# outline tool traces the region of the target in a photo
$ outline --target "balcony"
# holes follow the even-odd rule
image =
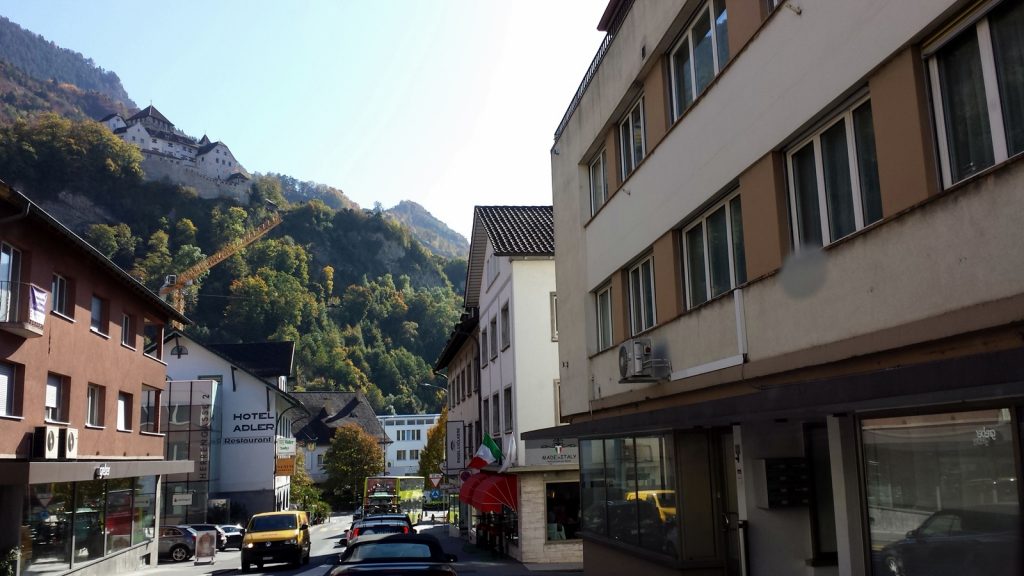
[[[17,282],[0,281],[0,330],[5,331],[23,338],[33,338],[43,336],[49,292],[33,284]]]

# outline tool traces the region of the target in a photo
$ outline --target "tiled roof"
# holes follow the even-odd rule
[[[153,106],[151,105],[141,111],[130,117],[127,121],[140,120],[149,117],[173,126],[173,124],[161,113]]]
[[[271,377],[288,376],[292,374],[295,343],[290,341],[268,342],[233,344],[208,344],[207,347],[231,359],[249,372],[261,378]]]
[[[380,442],[387,442],[387,437],[370,404],[360,392],[297,392],[290,395],[295,398],[308,410],[311,418],[296,421],[293,426],[293,435],[300,442],[315,440],[318,445],[328,445],[336,428],[353,421]]]
[[[221,143],[220,141],[214,142],[208,142],[201,146],[198,150],[197,155],[202,155],[207,153]]]
[[[493,247],[495,254],[500,256],[535,255],[554,256],[553,206],[476,206],[476,219],[482,224]],[[477,237],[474,230],[474,242]]]
[[[174,142],[189,146],[196,146],[194,139],[174,133],[162,130],[160,130],[148,127],[144,127],[144,128],[150,136],[163,139],[167,141]]]
[[[115,117],[119,117],[121,116],[117,113],[112,113],[105,116],[101,119],[100,118],[99,122],[105,122]]]

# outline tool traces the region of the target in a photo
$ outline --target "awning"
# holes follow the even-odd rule
[[[471,503],[473,507],[483,512],[501,513],[503,506],[513,510],[517,510],[518,500],[518,493],[517,476],[510,474],[493,474],[479,483],[473,493]]]
[[[473,494],[477,486],[490,475],[482,472],[470,476],[463,482],[459,492],[459,497],[460,501],[468,504],[472,504],[472,500]]]

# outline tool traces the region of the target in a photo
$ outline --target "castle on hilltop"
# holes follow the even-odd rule
[[[167,179],[175,183],[195,188],[201,198],[211,198],[227,196],[245,202],[248,198],[248,186],[251,176],[235,158],[227,145],[219,141],[213,142],[205,135],[198,140],[179,129],[151,104],[141,111],[126,119],[117,114],[110,114],[99,121],[122,140],[139,148],[143,155],[142,167],[148,180]]]

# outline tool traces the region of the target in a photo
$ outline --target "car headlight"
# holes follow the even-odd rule
[[[250,549],[254,546],[252,542],[249,542],[244,545],[245,548]]]
[[[298,543],[298,540],[295,538],[293,538],[286,541],[286,544],[290,545],[294,545]]]

